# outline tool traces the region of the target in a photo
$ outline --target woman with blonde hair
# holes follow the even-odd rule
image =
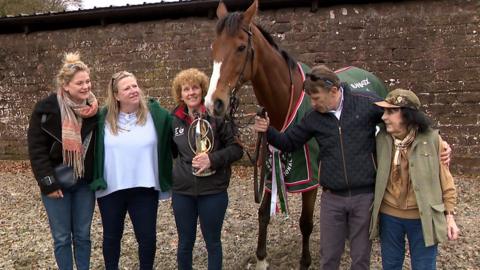
[[[153,269],[156,244],[156,223],[159,193],[164,194],[170,190],[172,169],[171,138],[171,115],[154,99],[146,100],[136,78],[131,72],[122,71],[114,74],[109,82],[106,105],[99,113],[98,130],[98,136],[95,153],[94,180],[90,187],[95,190],[103,226],[103,255],[106,269],[118,269],[120,250],[125,218],[127,211],[130,217],[138,244],[139,264],[139,269]]]
[[[91,90],[90,71],[86,64],[81,61],[79,53],[67,53],[56,79],[57,91],[36,104],[31,117],[28,132],[28,147],[32,170],[40,188],[42,200],[46,210],[54,243],[54,252],[58,269],[73,269],[73,256],[75,260],[77,269],[89,269],[91,248],[90,231],[95,202],[94,195],[88,186],[93,177],[93,154],[98,105],[97,101]],[[73,170],[72,182],[68,185],[62,184],[55,170],[63,164],[70,166]],[[74,251],[72,256],[72,242]]]
[[[172,203],[178,234],[178,244],[177,257],[178,269],[187,270],[192,268],[192,251],[195,243],[197,223],[198,219],[208,253],[208,270],[222,269],[222,256],[221,231],[228,203],[228,196],[227,189],[229,185],[231,173],[231,164],[242,157],[243,149],[237,142],[235,133],[230,125],[221,119],[210,117],[207,113],[203,101],[208,85],[208,77],[202,72],[197,69],[192,68],[179,72],[173,81],[172,94],[177,103],[177,107],[173,110],[173,129],[174,153],[178,153],[173,171]],[[212,130],[204,129],[202,136],[205,143],[210,145],[209,150],[205,152],[199,151],[190,131],[196,127],[194,122],[200,118],[208,122]]]

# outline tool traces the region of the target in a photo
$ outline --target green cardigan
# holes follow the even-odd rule
[[[425,246],[430,246],[446,240],[447,236],[447,228],[446,219],[444,214],[445,208],[443,201],[440,174],[439,145],[439,138],[438,131],[432,130],[425,131],[427,132],[417,134],[415,139],[408,154],[409,164],[409,175],[413,186],[418,207],[422,226],[422,231],[425,242]],[[378,235],[378,218],[380,208],[389,179],[392,161],[393,145],[392,137],[382,128],[376,137],[376,141],[378,168],[376,179],[375,193],[370,228],[370,238],[372,239]]]
[[[172,185],[172,149],[171,145],[172,131],[172,119],[171,115],[167,110],[163,109],[157,101],[152,98],[148,99],[148,108],[153,120],[157,135],[158,167],[160,189],[164,192],[170,190]],[[89,186],[94,191],[107,188],[107,183],[104,178],[104,137],[105,119],[107,112],[106,107],[103,107],[98,114],[98,128],[95,149],[93,181]]]

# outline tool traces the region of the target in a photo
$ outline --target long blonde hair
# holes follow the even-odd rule
[[[118,117],[120,110],[120,105],[115,96],[118,92],[118,82],[123,79],[127,77],[133,77],[136,81],[136,77],[132,73],[125,71],[121,71],[112,75],[111,79],[107,88],[107,92],[106,107],[107,108],[106,121],[109,125],[110,130],[114,135],[118,135],[118,127],[117,123]],[[149,112],[143,91],[140,88],[140,101],[139,108],[137,112],[137,124],[142,125],[146,124],[147,115]]]

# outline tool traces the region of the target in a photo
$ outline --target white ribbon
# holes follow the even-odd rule
[[[277,197],[281,196],[280,201],[281,208],[285,213],[288,219],[288,204],[286,191],[283,170],[282,165],[280,160],[280,156],[281,152],[277,149],[270,145],[269,144],[269,148],[272,154],[272,178],[271,176],[272,182],[271,195],[270,212],[270,216],[274,216],[277,211],[277,201],[280,199]],[[279,173],[277,175],[277,169]]]

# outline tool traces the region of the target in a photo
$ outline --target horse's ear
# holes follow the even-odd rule
[[[244,15],[243,22],[247,25],[249,25],[252,21],[252,20],[256,13],[258,8],[258,0],[254,0],[254,1],[250,6],[244,13]]]
[[[218,18],[220,19],[224,17],[228,14],[228,11],[223,1],[220,1],[218,6],[217,9],[216,13]]]

